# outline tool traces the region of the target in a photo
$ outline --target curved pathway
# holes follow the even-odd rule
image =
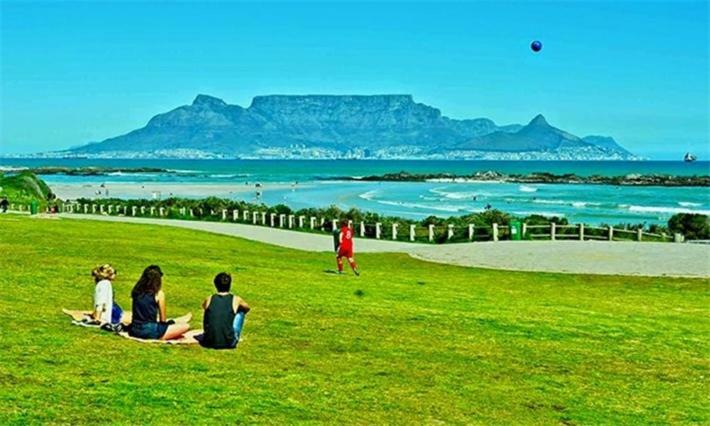
[[[710,245],[702,244],[655,243],[584,241],[511,241],[466,243],[434,245],[367,239],[355,239],[356,252],[402,252],[422,260],[463,266],[510,270],[619,275],[710,277]],[[327,234],[310,233],[260,226],[223,222],[211,222],[98,215],[60,214],[62,218],[145,224],[178,227],[238,237],[299,250],[314,251],[332,251],[332,237]]]

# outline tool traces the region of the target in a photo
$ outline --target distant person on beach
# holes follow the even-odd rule
[[[215,349],[232,349],[236,347],[240,340],[246,314],[250,311],[250,307],[244,300],[230,292],[232,281],[232,276],[224,271],[215,276],[213,283],[217,292],[204,300],[202,306],[205,312],[203,322],[204,333],[200,342],[204,347]]]
[[[346,220],[342,220],[341,223],[341,228],[339,233],[338,248],[336,256],[336,260],[339,274],[343,274],[343,263],[342,259],[343,257],[347,258],[349,264],[355,275],[359,276],[360,274],[354,259],[353,246],[353,231]]]
[[[9,205],[9,203],[6,197],[2,197],[2,198],[0,201],[0,208],[2,211],[2,213],[6,213],[8,209]]]
[[[150,265],[144,270],[142,275],[131,291],[133,318],[129,334],[134,337],[145,339],[168,340],[179,338],[190,329],[186,322],[167,321],[166,297],[162,289],[162,281],[163,273],[158,265]]]

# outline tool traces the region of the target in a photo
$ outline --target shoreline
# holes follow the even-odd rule
[[[246,194],[251,193],[256,197],[257,192],[262,194],[266,191],[293,188],[291,184],[277,183],[262,184],[258,187],[252,184],[248,185],[236,183],[219,183],[209,184],[203,183],[145,182],[122,183],[95,184],[91,183],[49,183],[51,190],[58,198],[71,200],[83,198],[90,199],[99,199],[112,198],[154,200],[173,197],[190,198],[198,198],[217,197],[226,198],[234,194]],[[309,186],[300,184],[297,188],[304,188]]]
[[[583,176],[572,174],[563,174],[559,175],[543,172],[537,172],[526,174],[505,174],[493,171],[479,172],[469,175],[459,175],[444,173],[416,174],[403,171],[398,173],[390,173],[360,177],[345,176],[320,179],[323,180],[377,182],[422,182],[445,183],[509,183],[532,184],[576,184],[622,186],[650,186],[673,187],[710,187],[710,175],[700,175],[686,176],[651,174],[647,175],[637,174],[628,174],[624,176],[603,176],[599,175]]]

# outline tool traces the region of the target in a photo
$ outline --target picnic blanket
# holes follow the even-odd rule
[[[143,339],[131,336],[125,331],[121,331],[115,334],[127,339],[143,343],[158,343],[175,345],[180,344],[199,344],[198,338],[203,334],[203,329],[197,329],[195,330],[191,330],[186,333],[179,339],[166,340],[148,339]],[[91,319],[88,311],[63,309],[62,312],[72,318],[71,324],[78,326],[101,329],[101,322]]]

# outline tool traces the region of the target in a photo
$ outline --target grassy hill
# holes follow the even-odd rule
[[[424,263],[399,254],[366,254],[358,256],[363,276],[324,274],[335,265],[331,253],[308,253],[194,231],[150,226],[8,216],[0,216],[0,236],[0,423],[57,422],[82,424],[96,422],[183,424],[198,422],[282,424],[297,422],[422,424],[427,423],[563,423],[567,424],[704,423],[710,421],[707,392],[709,372],[710,293],[707,280],[498,272]],[[143,267],[155,262],[163,267],[169,314],[195,313],[194,326],[201,327],[200,301],[212,291],[211,277],[224,269],[234,274],[236,290],[252,307],[238,351],[210,351],[201,348],[140,344],[103,332],[71,326],[60,308],[89,308],[93,290],[89,269],[101,262],[114,263],[119,274],[114,286],[118,302],[129,308],[129,292]]]
[[[34,174],[30,172],[21,172],[21,173],[5,176],[0,174],[0,197],[5,195],[11,203],[28,203],[34,200],[40,202],[44,202],[54,197],[48,185]]]

